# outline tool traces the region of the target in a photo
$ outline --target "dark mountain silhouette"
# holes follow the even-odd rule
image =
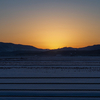
[[[92,46],[88,46],[83,48],[79,48],[79,50],[100,50],[100,45],[94,45]]]
[[[76,48],[68,47],[65,47],[57,49],[58,50],[76,50]]]
[[[86,46],[88,47],[78,48],[66,47],[53,50],[45,49],[40,49],[32,46],[26,45],[16,44],[10,43],[6,43],[0,42],[0,56],[34,56],[38,55],[39,56],[100,56],[100,45]]]
[[[16,44],[10,43],[6,43],[0,42],[0,52],[7,52],[20,51],[41,51],[43,49],[39,49],[35,47],[27,45]]]
[[[68,47],[65,47],[56,49],[57,50],[63,51],[70,50],[76,50],[76,48]]]
[[[88,50],[92,51],[90,50],[100,50],[100,45],[92,45],[94,46],[89,46],[81,48],[75,48],[69,47],[65,47],[57,49],[58,50],[86,50],[84,51]]]

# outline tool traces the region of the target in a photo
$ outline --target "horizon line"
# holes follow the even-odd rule
[[[59,48],[59,47],[55,49],[51,49],[47,48],[46,49],[40,48],[37,47],[32,45],[23,44],[19,43],[21,44],[17,43],[19,44],[11,42],[10,42],[0,42],[1,43],[6,43],[18,45],[29,46],[34,47],[38,49],[40,49],[47,50],[45,49],[52,50],[60,49],[65,48],[72,48],[76,49],[83,48],[91,46],[100,45],[100,44],[96,44],[90,45],[85,46],[76,48],[72,47],[66,47],[68,46],[61,47]]]

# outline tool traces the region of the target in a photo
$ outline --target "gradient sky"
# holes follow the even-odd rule
[[[17,44],[31,45],[37,47],[37,48],[50,49],[54,49],[64,47],[75,47],[77,48],[87,46],[89,45],[100,44],[100,0],[0,0],[0,42],[11,42]]]

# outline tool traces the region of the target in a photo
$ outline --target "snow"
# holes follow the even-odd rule
[[[73,59],[73,61],[68,61],[68,58],[63,58],[64,60],[67,59],[66,61],[61,61],[59,57],[57,62],[57,58],[55,58],[56,60],[55,62],[53,57],[53,59],[47,57],[48,60],[47,61],[44,57],[41,61],[38,57],[39,61],[35,61],[36,59],[32,61],[8,61],[0,61],[0,100],[99,100],[100,92],[99,93],[100,85],[100,60],[99,58],[95,60],[93,59],[95,58],[87,58],[81,57],[80,61],[79,58],[69,58],[70,60]],[[89,97],[73,97],[71,96],[89,96]],[[63,96],[61,97],[51,97],[53,96]],[[40,97],[42,96],[50,96],[48,97]],[[62,97],[64,96],[69,96],[71,97]],[[72,89],[74,91],[68,91]],[[25,96],[31,96],[29,97],[23,97]],[[4,63],[5,63],[5,65],[1,65]],[[36,97],[31,97],[33,96],[38,96]],[[23,63],[27,63],[26,65]],[[6,97],[6,96],[10,96],[10,97]],[[16,97],[11,97],[13,96],[15,96]],[[94,96],[95,97],[90,97],[92,96]],[[59,89],[58,91],[56,90]],[[65,62],[65,66],[64,64]]]

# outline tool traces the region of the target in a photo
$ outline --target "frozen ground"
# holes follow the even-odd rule
[[[11,57],[5,57],[7,58],[1,57],[0,60],[0,100],[100,100],[100,57]]]
[[[100,66],[100,57],[6,57],[8,58],[1,57],[0,60],[0,65],[3,66]]]

